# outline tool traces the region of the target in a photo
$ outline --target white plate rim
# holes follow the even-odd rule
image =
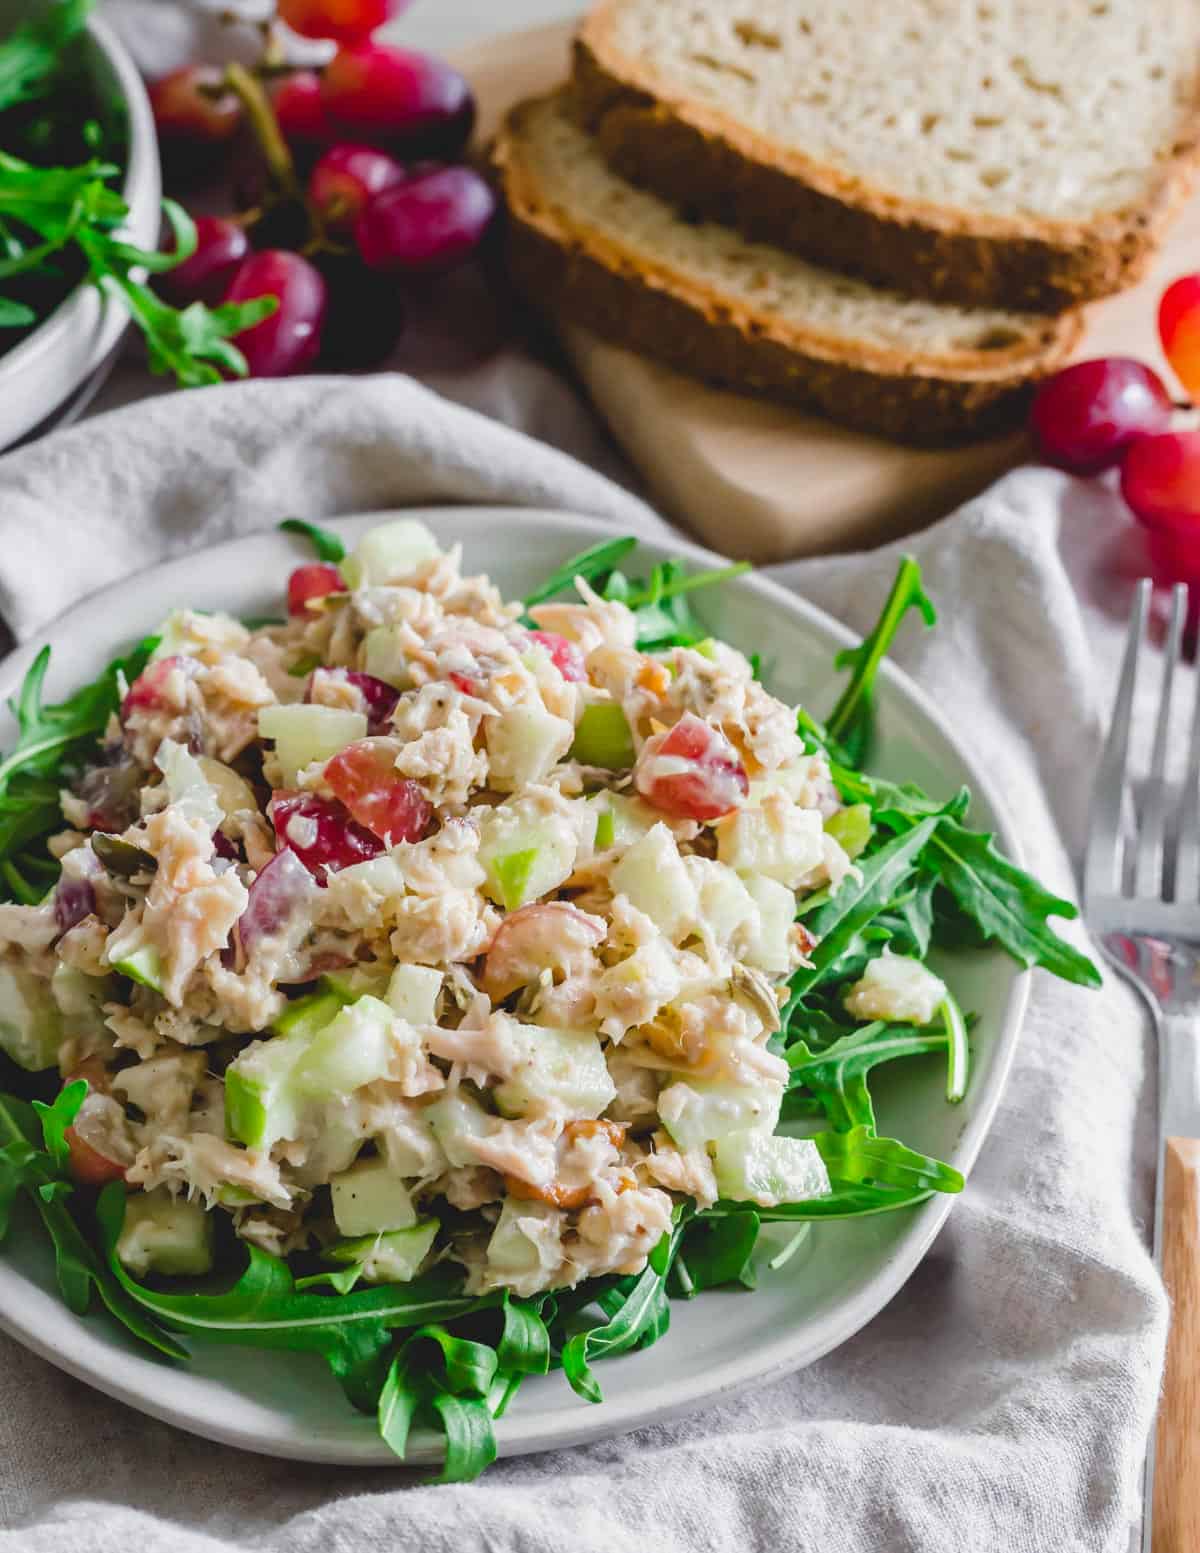
[[[817,1360],[852,1337],[899,1292],[925,1255],[953,1206],[954,1197],[938,1193],[914,1212],[909,1228],[885,1264],[826,1320],[821,1340],[801,1345],[787,1335],[670,1388],[661,1398],[596,1403],[576,1426],[557,1419],[549,1429],[536,1417],[505,1417],[496,1428],[500,1456],[567,1447],[668,1420],[713,1399],[729,1395],[768,1375],[782,1377]],[[282,1430],[270,1441],[215,1416],[195,1417],[110,1373],[101,1372],[43,1338],[35,1318],[21,1319],[20,1299],[55,1303],[14,1268],[0,1250],[0,1329],[55,1366],[144,1414],[216,1442],[270,1457],[344,1466],[403,1466],[374,1433],[332,1445],[303,1430]],[[251,552],[267,540],[276,540],[281,561],[298,556],[303,543],[266,528],[144,568],[97,591],[56,617],[36,637],[0,661],[0,702],[13,694],[39,652],[72,625],[77,628],[114,607],[119,618],[124,590],[153,582],[167,590],[171,579],[185,580],[188,567],[222,558],[235,564],[239,551]],[[1006,1085],[1028,1001],[1032,972],[1014,965],[992,1065],[949,1161],[965,1175],[969,1172],[992,1125]],[[936,704],[907,673],[886,658],[880,668],[883,681],[922,713],[970,772],[972,790],[993,810],[1000,847],[1018,866],[1024,866],[1023,851],[1006,809],[987,776],[959,740]],[[522,508],[482,503],[405,508],[405,514],[439,527],[464,519],[547,520],[560,527],[567,522],[585,542],[618,537],[621,531],[610,522],[552,508]],[[841,645],[855,645],[860,639],[844,625],[799,594],[757,571],[721,585],[752,590],[800,618],[818,634]],[[643,543],[698,565],[720,565],[728,559],[678,536],[652,534]],[[314,519],[351,540],[383,515],[376,512]],[[159,1377],[172,1373],[156,1361],[129,1354],[130,1364]],[[428,1447],[409,1452],[409,1465],[436,1459],[437,1451]]]

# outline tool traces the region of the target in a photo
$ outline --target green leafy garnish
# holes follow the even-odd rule
[[[573,587],[577,576],[589,581],[608,576],[618,561],[636,547],[637,541],[634,537],[621,537],[597,543],[567,561],[539,586],[525,596],[524,605],[527,610]]]
[[[278,526],[281,531],[298,535],[309,540],[319,560],[329,564],[338,564],[346,557],[345,545],[337,535],[314,524],[298,518],[290,518],[281,522]]]
[[[62,52],[66,45],[83,32],[92,0],[60,0],[42,14],[19,24],[0,45],[0,111],[44,96],[55,87]]]

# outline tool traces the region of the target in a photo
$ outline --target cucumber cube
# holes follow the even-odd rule
[[[409,518],[399,518],[369,530],[342,564],[341,569],[348,586],[353,589],[365,586],[380,586],[396,582],[411,574],[427,561],[442,553],[432,533],[422,522]]]
[[[696,888],[680,856],[673,835],[660,821],[642,838],[631,846],[612,871],[611,884],[614,894],[624,894],[635,908],[645,913],[668,938],[677,942],[695,926],[699,910]]]
[[[363,1280],[373,1283],[402,1283],[410,1281],[416,1276],[433,1245],[440,1226],[436,1218],[422,1221],[410,1228],[341,1241],[325,1251],[324,1256],[327,1261],[350,1265],[361,1262]]]
[[[617,1096],[599,1041],[593,1034],[526,1025],[518,1028],[525,1053],[513,1076],[495,1087],[494,1096],[498,1110],[507,1117],[523,1117],[551,1113],[590,1118],[598,1117]]]
[[[0,1048],[21,1068],[32,1073],[55,1066],[64,1034],[62,1016],[53,994],[52,983],[19,966],[0,963]]]
[[[368,730],[367,716],[361,712],[319,705],[296,704],[266,707],[259,712],[258,721],[260,736],[275,741],[275,753],[282,769],[284,786],[294,786],[299,771],[312,763],[326,761],[350,744],[366,738]]]
[[[485,738],[489,761],[489,786],[500,792],[519,792],[528,786],[542,781],[551,769],[565,757],[572,744],[574,730],[571,723],[552,714],[539,704],[518,704],[508,708],[485,724]]]
[[[737,1084],[726,1080],[672,1082],[661,1091],[658,1103],[659,1115],[673,1140],[681,1150],[701,1149],[729,1134],[753,1129],[771,1133],[777,1125],[781,1101],[779,1093]]]
[[[755,1129],[728,1133],[716,1141],[714,1159],[715,1174],[722,1197],[739,1201],[752,1201],[768,1206],[828,1195],[830,1186],[827,1170],[815,1143],[808,1139],[776,1137]]]
[[[613,770],[623,770],[633,766],[636,754],[631,731],[623,709],[615,702],[596,702],[585,707],[575,730],[574,740],[569,752],[570,758],[583,764]]]
[[[330,1185],[334,1219],[341,1234],[348,1237],[373,1235],[394,1230],[408,1229],[417,1223],[417,1214],[407,1188],[382,1157],[358,1161],[348,1170],[331,1178]]]
[[[200,1201],[173,1196],[163,1187],[150,1192],[133,1193],[127,1198],[124,1223],[117,1244],[117,1257],[130,1272],[139,1277],[151,1273],[167,1276],[201,1276],[211,1271],[213,1263],[213,1234],[211,1217]]]
[[[397,965],[392,974],[386,994],[387,1003],[394,1013],[412,1025],[431,1025],[437,1023],[437,1001],[442,987],[443,973],[431,967],[412,965]]]

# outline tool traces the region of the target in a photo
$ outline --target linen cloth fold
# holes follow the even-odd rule
[[[1167,1308],[1144,1243],[1151,1189],[1153,1041],[1133,995],[1111,978],[1094,994],[1038,976],[1005,1100],[965,1191],[933,1249],[903,1291],[856,1337],[812,1367],[722,1399],[680,1420],[567,1451],[502,1460],[475,1486],[420,1487],[406,1471],[325,1469],[241,1455],[137,1415],[0,1339],[0,1553],[376,1553],[410,1547],[428,1553],[602,1553],[651,1541],[659,1553],[737,1550],[899,1553],[1125,1553],[1138,1508],[1141,1461],[1159,1380]],[[237,385],[157,399],[95,419],[0,461],[0,614],[25,638],[79,597],[142,566],[296,514],[313,518],[430,500],[509,503],[513,544],[520,544],[520,505],[554,505],[603,517],[629,533],[666,527],[635,496],[571,459],[395,377]],[[1107,555],[1124,521],[1109,491],[1045,471],[1022,470],[904,547],[919,558],[942,621],[933,634],[906,624],[896,653],[988,768],[1023,837],[1027,862],[1058,893],[1069,893],[1121,628],[1099,606]],[[895,548],[777,567],[779,578],[858,629],[872,622],[895,568]]]

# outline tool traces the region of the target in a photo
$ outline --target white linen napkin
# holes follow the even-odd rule
[[[501,1461],[475,1486],[415,1487],[406,1472],[323,1469],[244,1456],[136,1415],[0,1338],[0,1527],[0,1553],[382,1553],[409,1547],[428,1553],[598,1553],[650,1543],[661,1553],[738,1549],[900,1553],[1124,1553],[1138,1506],[1139,1469],[1160,1375],[1166,1304],[1144,1245],[1150,1186],[1152,1045],[1142,1013],[1121,984],[1090,994],[1038,975],[1006,1099],[962,1198],[912,1281],[862,1333],[818,1363],[670,1423],[577,1449]],[[300,512],[312,517],[427,499],[553,504],[606,517],[628,532],[662,526],[636,498],[565,456],[434,397],[401,378],[245,384],[162,398],[90,421],[0,461],[0,613],[25,637],[76,598],[143,565]],[[1068,895],[1120,630],[1116,619],[1083,604],[1125,519],[1104,488],[1026,469],[905,546],[919,557],[943,620],[934,634],[906,626],[897,654],[990,769],[1041,877]],[[895,568],[895,549],[779,567],[780,578],[857,628],[870,624]]]

